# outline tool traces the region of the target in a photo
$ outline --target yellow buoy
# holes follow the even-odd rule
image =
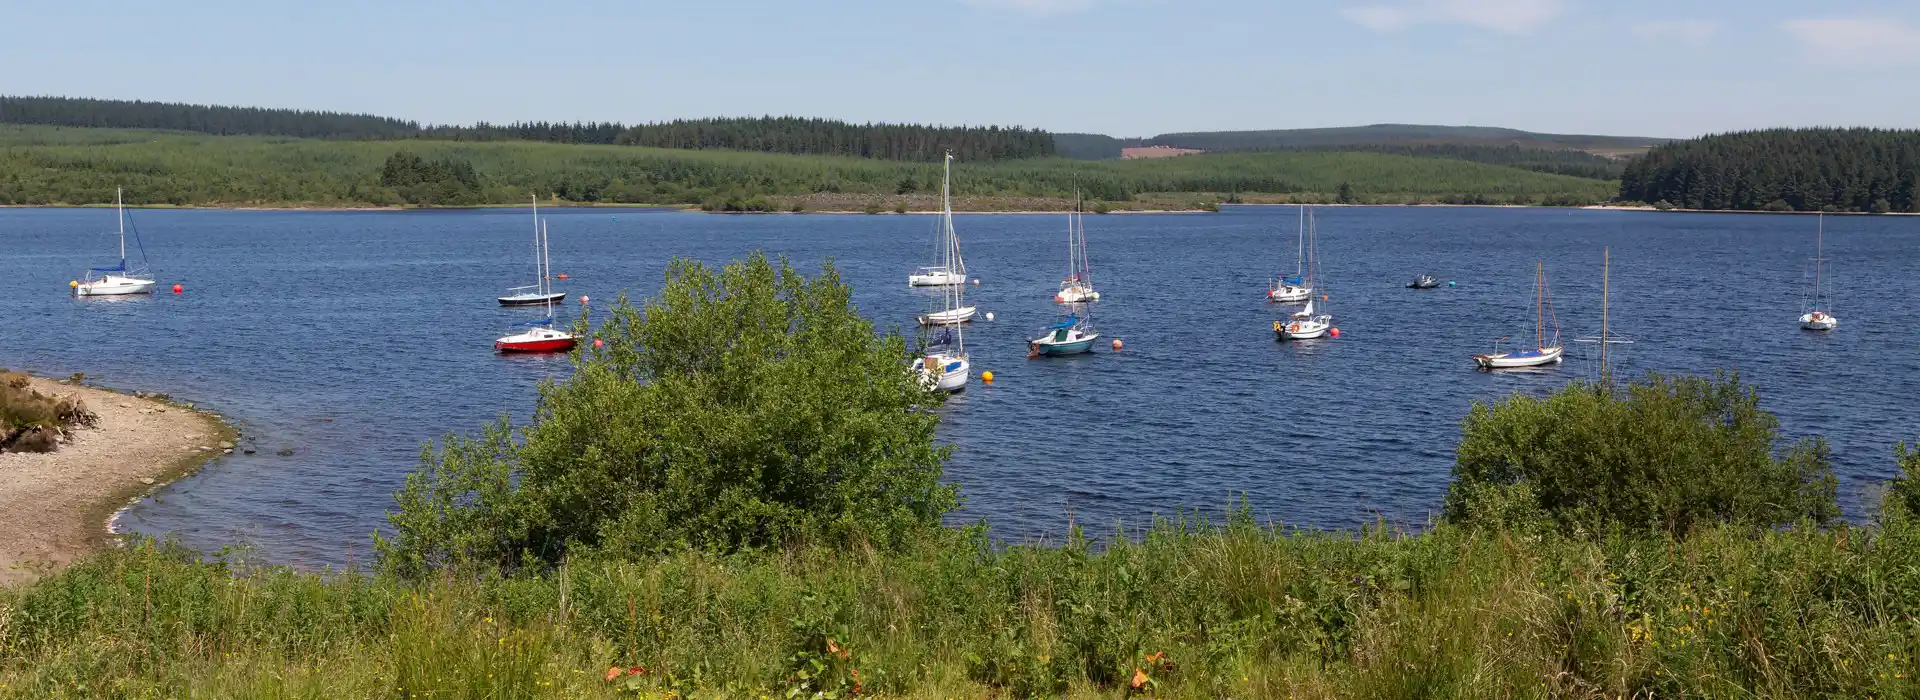
[[[70,288],[77,289],[78,285],[77,279],[70,281]]]
[[[994,381],[994,374],[990,371],[984,371],[981,376],[982,382],[990,384]]]

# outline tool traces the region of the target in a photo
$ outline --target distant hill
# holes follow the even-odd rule
[[[1670,139],[1662,138],[1551,134],[1496,127],[1378,124],[1369,126],[1276,130],[1169,133],[1146,139],[1146,144],[1195,149],[1212,152],[1229,151],[1273,150],[1392,144],[1399,145],[1492,145],[1551,150],[1575,150],[1609,156],[1635,155]]]

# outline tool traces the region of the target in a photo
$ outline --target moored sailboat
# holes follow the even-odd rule
[[[494,346],[495,350],[504,353],[546,353],[571,351],[578,342],[574,334],[556,328],[552,301],[546,304],[546,318],[513,323],[510,330],[525,328],[496,339]],[[537,251],[538,265],[544,273],[549,264],[547,260],[547,231],[543,222],[536,237],[539,244]]]
[[[1813,293],[1800,320],[1802,328],[1806,330],[1825,331],[1837,328],[1838,319],[1831,313],[1823,302],[1821,291],[1821,269],[1823,265],[1823,249],[1824,215],[1820,214],[1818,218],[1816,240],[1816,255],[1814,259],[1814,276]]]
[[[1295,302],[1309,299],[1313,293],[1312,285],[1305,280],[1306,265],[1307,212],[1305,206],[1299,206],[1300,220],[1297,236],[1297,263],[1295,275],[1283,277],[1269,286],[1266,296],[1269,300],[1275,302]]]
[[[1322,308],[1317,308],[1311,293],[1316,286],[1322,287],[1321,302],[1329,301],[1324,291],[1324,281],[1319,271],[1319,259],[1317,255],[1317,223],[1309,213],[1305,227],[1304,247],[1307,251],[1304,267],[1302,285],[1295,288],[1307,290],[1306,304],[1302,309],[1291,314],[1286,320],[1273,322],[1273,330],[1278,341],[1316,339],[1328,335],[1332,328],[1333,317]]]
[[[552,277],[546,251],[545,230],[538,214],[537,194],[532,201],[532,208],[535,227],[534,247],[536,268],[536,284],[510,288],[509,295],[498,297],[498,302],[503,306],[529,306],[546,305],[565,302],[565,292],[556,292],[551,287]]]
[[[1069,215],[1068,244],[1068,269],[1053,300],[1057,303],[1080,303],[1098,300],[1101,294],[1092,285],[1089,259],[1087,255],[1083,212],[1077,200],[1076,209]]]
[[[145,294],[151,293],[155,283],[145,264],[144,247],[140,246],[142,254],[142,266],[129,267],[126,251],[126,220],[122,189],[116,187],[116,212],[118,224],[120,259],[116,266],[91,268],[84,281],[76,281],[73,285],[73,293],[79,297]],[[136,229],[136,244],[139,236]]]
[[[1045,327],[1045,334],[1040,337],[1029,341],[1029,357],[1078,354],[1090,352],[1095,341],[1101,336],[1092,324],[1090,316],[1082,317],[1070,312],[1064,321]]]
[[[971,322],[977,309],[964,303],[965,271],[953,225],[950,194],[950,175],[952,156],[950,152],[945,155],[946,176],[943,180],[940,248],[940,265],[925,270],[939,269],[948,272],[957,272],[959,280],[948,283],[923,285],[910,281],[917,286],[941,286],[941,308],[919,316],[917,320],[922,326],[940,326]]]
[[[942,211],[936,236],[936,264],[920,268],[909,276],[909,286],[945,286],[964,285],[967,280],[967,270],[960,254],[956,235],[952,223],[950,192],[952,155],[950,151],[945,154],[943,165]]]
[[[1550,345],[1544,332],[1545,321],[1551,312],[1551,299],[1545,282],[1543,265],[1537,263],[1536,276],[1536,342],[1533,348],[1508,352],[1499,352],[1499,343],[1508,339],[1504,337],[1495,341],[1495,352],[1486,354],[1474,355],[1473,359],[1481,369],[1495,369],[1529,367],[1562,362],[1563,350],[1556,316],[1554,316],[1555,330]]]

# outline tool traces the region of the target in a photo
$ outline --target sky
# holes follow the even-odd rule
[[[775,114],[893,122],[1018,125],[1056,131],[1138,136],[1181,131],[1301,128],[1393,123],[1500,126],[1547,132],[1673,137],[1774,126],[1920,126],[1920,3],[1913,0],[1721,0],[764,0],[507,2],[479,0],[101,2],[96,0],[0,0],[7,26],[0,50],[0,94],[60,95],[364,112],[439,124],[526,120],[647,122],[678,118]]]

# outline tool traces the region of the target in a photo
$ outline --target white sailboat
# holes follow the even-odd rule
[[[1495,369],[1529,367],[1561,362],[1563,358],[1563,348],[1560,341],[1560,332],[1555,315],[1555,330],[1552,343],[1548,344],[1544,331],[1544,322],[1551,312],[1551,300],[1545,283],[1543,265],[1537,263],[1536,276],[1536,342],[1534,348],[1503,353],[1498,351],[1499,342],[1508,339],[1504,337],[1495,341],[1495,352],[1473,356],[1474,361],[1482,369]]]
[[[950,187],[952,154],[947,152],[944,159],[942,202],[942,216],[937,237],[936,264],[920,268],[909,276],[909,286],[943,286],[964,285],[967,280],[967,272],[958,245],[952,222],[950,198]]]
[[[144,294],[151,293],[155,283],[144,264],[144,250],[142,249],[143,265],[129,268],[126,252],[126,222],[122,189],[116,187],[116,208],[118,224],[120,255],[119,264],[113,267],[91,268],[84,281],[77,281],[73,286],[74,295],[82,297]]]
[[[1824,214],[1819,214],[1818,218],[1816,240],[1816,256],[1814,260],[1814,281],[1812,297],[1800,319],[1801,327],[1806,330],[1825,331],[1837,328],[1838,319],[1827,310],[1821,295],[1821,268],[1823,264],[1823,246]]]
[[[940,265],[922,270],[940,270],[958,275],[958,280],[949,283],[933,284],[912,283],[918,286],[944,286],[941,296],[942,308],[917,317],[922,326],[942,326],[970,322],[976,313],[976,308],[964,304],[964,289],[965,271],[953,225],[950,196],[950,173],[952,157],[950,152],[945,155],[946,176],[943,180],[941,221]]]
[[[1091,280],[1089,259],[1087,255],[1084,222],[1084,214],[1077,200],[1075,211],[1069,214],[1068,245],[1068,269],[1054,298],[1057,303],[1080,303],[1098,300],[1100,296],[1093,286]]]
[[[1307,290],[1305,308],[1291,314],[1286,321],[1275,321],[1272,326],[1278,340],[1301,340],[1321,338],[1329,333],[1333,318],[1330,314],[1316,308],[1312,292],[1317,281],[1324,288],[1324,282],[1319,280],[1317,249],[1317,224],[1309,214],[1304,229],[1304,246],[1308,251],[1303,271],[1304,279],[1296,277],[1299,285],[1294,288]],[[1326,301],[1323,293],[1321,301]]]
[[[538,213],[537,194],[532,199],[532,206],[535,236],[534,241],[536,272],[536,284],[510,288],[508,295],[496,298],[502,306],[522,306],[549,305],[564,302],[566,296],[565,292],[556,292],[551,287],[551,275],[544,240],[544,230]]]
[[[1310,299],[1313,293],[1312,285],[1305,281],[1305,258],[1307,219],[1306,207],[1299,206],[1300,218],[1297,245],[1297,260],[1296,275],[1284,277],[1270,285],[1267,296],[1271,302],[1295,302]]]

